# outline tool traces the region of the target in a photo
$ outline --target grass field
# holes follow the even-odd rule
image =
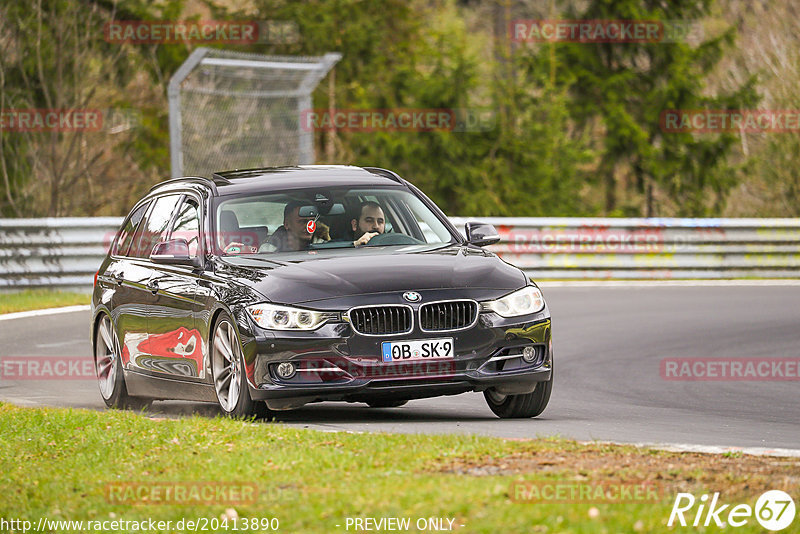
[[[83,304],[89,304],[90,300],[89,294],[83,293],[64,292],[47,290],[22,290],[24,291],[4,293],[0,294],[0,314],[40,309]]]
[[[677,492],[721,492],[720,501],[752,504],[766,489],[781,489],[797,496],[800,459],[682,454],[554,439],[516,441],[470,436],[325,433],[269,423],[195,417],[174,420],[154,419],[128,412],[101,412],[67,409],[28,409],[0,403],[0,518],[30,520],[126,521],[151,519],[176,521],[203,518],[237,517],[239,531],[244,518],[278,518],[281,532],[360,532],[346,518],[409,518],[414,532],[418,518],[448,518],[460,532],[572,532],[576,533],[659,532],[667,530],[666,523]],[[658,488],[658,499],[619,502],[607,499],[572,502],[529,502],[534,493],[521,494],[511,486],[524,481],[543,489],[547,484],[603,486],[642,480]],[[121,498],[120,487],[174,487],[189,483],[212,484],[220,481],[256,488],[257,493],[249,503],[220,501],[177,504],[149,491]],[[736,532],[762,532],[753,518]],[[688,526],[675,531],[698,531]]]

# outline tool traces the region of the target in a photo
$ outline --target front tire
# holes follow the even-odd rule
[[[133,397],[128,394],[122,369],[120,343],[114,327],[109,316],[104,313],[98,325],[95,337],[95,364],[101,396],[108,408],[141,410],[150,406],[151,400],[138,397]]]
[[[505,395],[498,393],[493,389],[488,390],[484,392],[485,399],[490,409],[500,418],[528,418],[535,417],[541,414],[548,404],[552,389],[553,378],[549,381],[537,383],[533,392],[527,394],[513,395]]]
[[[233,321],[227,313],[222,312],[216,322],[212,338],[211,359],[215,392],[221,409],[225,415],[234,418],[247,418],[262,414],[263,410],[250,396],[245,371],[243,353],[237,330]]]

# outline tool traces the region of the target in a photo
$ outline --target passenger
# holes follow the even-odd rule
[[[277,228],[267,242],[261,245],[258,252],[280,252],[306,250],[310,244],[330,241],[329,227],[322,223],[316,223],[313,233],[308,232],[308,223],[314,220],[313,217],[299,217],[299,208],[307,204],[303,202],[293,201],[285,205],[283,225]]]
[[[267,241],[261,244],[259,248],[249,247],[237,242],[229,243],[223,251],[228,254],[237,254],[261,252],[280,252],[306,250],[311,243],[322,243],[330,240],[329,227],[323,223],[316,223],[313,234],[308,232],[308,223],[314,220],[313,217],[299,217],[299,208],[308,204],[304,202],[292,201],[287,204],[284,209],[284,224],[277,228]]]

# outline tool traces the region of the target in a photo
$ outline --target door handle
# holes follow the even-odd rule
[[[120,272],[115,273],[113,276],[118,285],[122,285],[124,281],[124,273]]]
[[[146,286],[154,295],[158,292],[158,281],[154,280],[153,281],[149,281]]]

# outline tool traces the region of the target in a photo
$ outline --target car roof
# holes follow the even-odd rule
[[[211,189],[215,196],[250,192],[291,190],[317,186],[322,187],[351,186],[359,187],[368,186],[407,185],[405,181],[392,171],[373,167],[361,167],[345,165],[301,165],[295,166],[273,167],[225,171],[214,173],[211,178],[194,176],[177,178],[162,182],[152,187],[150,192],[189,186],[204,186]]]
[[[365,168],[355,166],[333,165],[302,165],[304,166],[279,167],[237,170],[215,173],[214,180],[219,190],[219,195],[252,191],[277,190],[277,191],[319,186],[319,187],[392,185],[396,186],[405,183],[397,175],[389,171],[369,167]]]
[[[305,165],[299,166],[274,167],[226,171],[213,174],[211,178],[203,177],[186,177],[173,179],[155,185],[150,191],[190,185],[200,186],[204,185],[212,190],[215,196],[247,192],[278,191],[315,187],[353,186],[358,187],[368,186],[405,185],[405,181],[393,172],[381,168],[337,165]]]

